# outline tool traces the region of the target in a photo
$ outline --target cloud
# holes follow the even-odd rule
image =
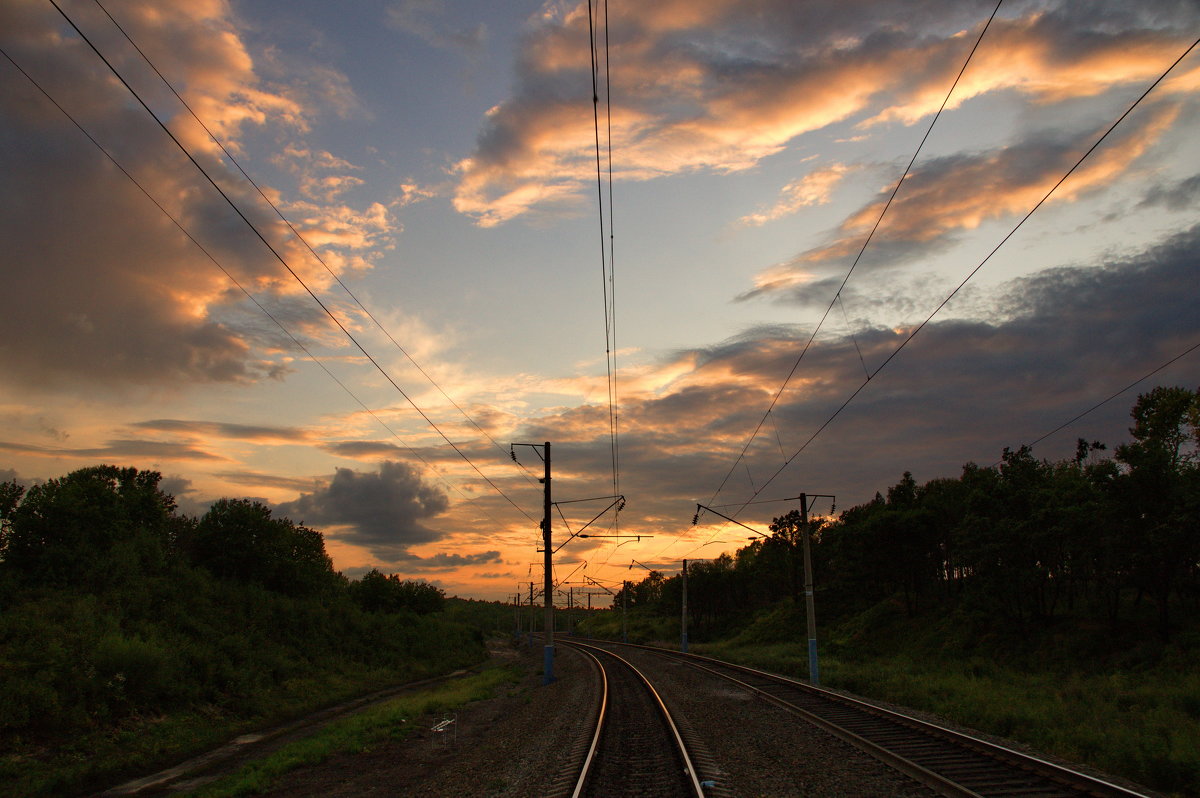
[[[669,375],[659,380],[649,373],[627,381],[621,405],[621,484],[637,487],[621,519],[624,533],[656,531],[653,542],[616,549],[613,542],[570,543],[569,550],[597,565],[607,558],[653,556],[681,535],[675,557],[704,542],[687,528],[695,503],[726,503],[791,496],[803,491],[837,494],[839,508],[866,501],[909,469],[921,480],[955,475],[968,460],[990,465],[1004,448],[1031,442],[1200,341],[1200,321],[1194,311],[1194,263],[1200,248],[1200,224],[1143,251],[1089,265],[1062,266],[1015,280],[976,299],[977,312],[968,318],[932,321],[842,412],[838,408],[867,380],[858,350],[872,372],[907,338],[910,328],[857,329],[854,336],[825,334],[814,343],[737,466],[733,467],[809,337],[806,328],[781,326],[752,328],[719,344],[678,352],[647,370]],[[518,435],[546,433],[555,443],[556,497],[610,493],[611,466],[607,428],[594,423],[603,407],[560,410],[527,425]],[[1190,363],[1159,374],[1039,446],[1036,454],[1053,459],[1072,456],[1075,436],[1101,440],[1113,445],[1127,439],[1128,411],[1137,394],[1160,382],[1193,384],[1195,354]],[[763,525],[788,505],[748,506],[738,520]],[[574,529],[591,516],[577,509],[569,521]],[[556,541],[566,533],[556,517]]]
[[[446,10],[445,3],[440,0],[402,0],[387,9],[386,20],[392,27],[417,36],[429,44],[440,49],[459,50],[475,56],[483,47],[488,37],[487,26],[481,22],[472,27],[448,25],[443,20]]]
[[[134,423],[135,428],[153,431],[224,438],[249,441],[276,443],[290,443],[305,442],[311,440],[311,433],[299,428],[250,425],[227,422],[193,421],[166,419],[156,419]]]
[[[410,547],[439,540],[443,535],[424,526],[422,522],[445,512],[449,505],[447,498],[441,491],[423,482],[415,469],[401,462],[383,461],[377,473],[363,473],[348,469],[338,469],[326,486],[309,493],[302,493],[296,500],[277,505],[278,513],[310,525],[347,527],[334,534],[338,541],[366,548],[373,555],[388,561],[406,556]]]
[[[78,448],[48,447],[0,441],[0,450],[55,458],[70,457],[94,459],[111,462],[131,459],[156,461],[163,460],[221,461],[228,459],[188,443],[128,439],[108,441],[104,446]]]
[[[262,341],[233,323],[244,298],[223,273],[30,82],[5,61],[0,86],[0,172],[0,238],[5,241],[6,284],[0,298],[0,365],[11,383],[42,389],[122,389],[130,386],[252,381],[279,376],[282,366],[276,356],[257,351]],[[65,32],[54,8],[23,0],[0,8],[0,24],[10,36],[12,57],[245,287],[261,295],[295,296],[302,290],[251,232],[76,36]],[[300,135],[323,107],[296,99],[286,81],[266,86],[224,3],[163,3],[134,0],[113,13],[214,132],[236,153],[240,137],[257,127],[288,137]],[[337,183],[312,187],[321,202],[297,203],[298,228],[313,237],[334,272],[370,267],[370,249],[387,246],[388,212],[382,204],[359,211],[329,200],[347,187]],[[205,131],[176,111],[159,111],[168,115],[177,136],[245,211],[301,275],[318,289],[332,281],[249,187],[227,169]],[[123,75],[142,75],[147,68],[132,50],[100,36],[97,41]],[[92,33],[107,23],[82,7],[70,11]],[[141,87],[153,104],[162,87]]]
[[[1186,210],[1200,203],[1200,173],[1169,185],[1160,185],[1150,188],[1138,207],[1148,207],[1161,206],[1173,211]]]
[[[938,109],[990,8],[982,3],[929,2],[809,3],[713,1],[700,3],[635,4],[615,9],[610,19],[611,62],[601,66],[611,75],[614,99],[611,121],[614,179],[640,181],[695,172],[730,173],[752,169],[802,136],[841,123],[857,124],[864,135],[888,122],[911,124]],[[591,82],[587,10],[582,3],[549,7],[530,27],[517,68],[517,85],[513,97],[489,110],[473,152],[458,163],[454,206],[482,226],[494,226],[528,214],[569,213],[578,208],[595,177],[593,120],[588,101]],[[1027,7],[1019,18],[996,20],[951,102],[951,109],[973,97],[1005,91],[1039,107],[1098,95],[1113,88],[1149,80],[1164,69],[1163,52],[1182,51],[1186,39],[1178,32],[1196,24],[1195,11],[1162,2],[1129,10],[1116,3],[1099,5],[1083,20],[1067,1]],[[1174,92],[1194,92],[1193,81],[1180,81]]]
[[[767,223],[793,214],[803,208],[829,203],[833,190],[841,181],[847,171],[846,165],[838,163],[810,173],[787,184],[781,191],[781,196],[772,207],[743,217],[739,220],[741,224],[749,226],[761,226]]]
[[[376,459],[382,456],[394,456],[403,452],[403,448],[391,443],[376,441],[341,441],[321,446],[327,451],[338,456],[355,459]]]
[[[889,269],[944,250],[956,241],[956,236],[993,220],[1017,220],[1034,208],[1098,138],[1101,131],[1033,135],[1010,145],[982,152],[939,157],[919,164],[906,178],[870,243],[870,256],[863,264],[886,264]],[[807,302],[812,295],[818,269],[843,274],[859,253],[892,193],[891,186],[883,188],[874,199],[845,218],[833,234],[831,242],[808,250],[755,276],[755,287],[737,298],[743,300],[758,296],[786,292]],[[1048,204],[1068,202],[1081,196],[1107,189],[1140,158],[1178,118],[1178,107],[1167,104],[1140,115],[1115,132],[1049,197]]]
[[[441,553],[430,556],[420,556],[409,553],[398,554],[393,561],[401,566],[406,570],[451,570],[503,561],[500,553],[497,549],[473,554]]]

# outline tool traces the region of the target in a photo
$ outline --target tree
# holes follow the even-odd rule
[[[1123,526],[1132,576],[1138,589],[1151,596],[1157,605],[1159,630],[1164,637],[1169,633],[1169,604],[1171,595],[1178,590],[1186,574],[1195,572],[1200,555],[1200,541],[1195,522],[1200,506],[1200,469],[1197,465],[1196,444],[1200,442],[1200,391],[1161,386],[1139,396],[1131,412],[1134,424],[1129,430],[1135,441],[1117,447],[1116,459],[1126,467],[1114,484],[1120,516],[1116,520]]]
[[[445,599],[442,589],[422,581],[402,580],[395,574],[386,575],[372,567],[358,582],[352,583],[352,593],[359,605],[367,611],[379,613],[409,611],[422,615],[443,610]]]
[[[0,511],[4,516],[2,537],[4,566],[26,583],[58,586],[81,585],[92,590],[163,568],[179,521],[174,515],[174,498],[158,489],[161,473],[105,465],[85,468],[32,487],[22,495],[17,486],[7,482],[0,492]]]
[[[200,519],[186,545],[191,561],[219,577],[264,585],[269,589],[292,595],[309,595],[330,588],[337,580],[320,532],[295,523],[286,518],[272,518],[271,510],[259,502],[243,499],[221,499]]]

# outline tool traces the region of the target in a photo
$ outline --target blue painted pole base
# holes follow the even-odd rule
[[[809,639],[808,644],[810,685],[819,686],[820,682],[819,675],[819,669],[816,639]]]
[[[547,685],[555,681],[553,672],[554,650],[554,646],[544,646],[544,663],[543,667],[544,671],[543,681],[543,685]]]

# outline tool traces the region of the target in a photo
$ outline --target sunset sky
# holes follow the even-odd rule
[[[1200,51],[1186,56],[1014,233],[1025,216],[1200,35],[1200,6],[1183,0],[1005,1],[981,38],[995,0],[685,0],[593,2],[599,100],[596,132],[588,3],[473,0],[54,0],[0,0],[0,439],[0,478],[32,484],[99,462],[157,470],[185,513],[199,515],[218,497],[253,497],[323,532],[336,568],[353,577],[370,567],[436,583],[451,594],[500,599],[540,576],[541,460],[513,443],[552,442],[555,500],[626,495],[618,527],[608,513],[587,531],[649,537],[573,539],[556,554],[556,577],[615,582],[743,546],[749,533],[708,513],[690,525],[698,501],[759,529],[797,503],[746,504],[807,493],[836,495],[839,511],[870,499],[909,471],[922,483],[1038,439],[1200,342]],[[1035,446],[1039,458],[1070,458],[1080,437],[1116,445],[1128,439],[1128,411],[1140,389],[1200,383],[1198,351]],[[555,545],[605,507],[605,501],[564,504],[554,522]],[[605,319],[614,318],[618,478],[614,477]],[[977,41],[979,45],[865,251],[863,245]],[[192,163],[69,22],[68,16],[197,161]],[[153,71],[157,69],[226,149],[225,153]],[[286,224],[230,160],[230,153],[287,220]],[[198,168],[204,167],[246,218],[234,211]],[[310,289],[368,355],[328,318]],[[597,134],[604,182],[597,187]]]

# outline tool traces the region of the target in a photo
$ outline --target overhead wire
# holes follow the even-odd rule
[[[460,496],[469,504],[475,502],[461,488],[453,484],[417,450],[395,431],[345,383],[297,337],[243,284],[183,224],[143,184],[89,131],[40,83],[1,47],[0,54],[28,80],[50,103],[96,147],[148,200],[201,252],[243,294],[299,349],[331,379],[387,432],[437,477],[442,483]],[[494,523],[498,523],[485,509],[484,513]]]
[[[937,306],[888,356],[819,428],[766,481],[761,487],[755,490],[751,498],[755,498],[781,474],[852,402],[894,359],[962,289],[1025,223],[1132,112],[1200,43],[1199,37],[1125,110],[1066,172],[996,245]],[[740,512],[740,508],[730,514],[735,517]],[[741,505],[741,509],[748,505],[748,501]]]
[[[179,140],[124,77],[55,0],[47,0],[163,130],[172,141],[220,195],[229,206],[288,272],[304,289],[318,306],[373,366],[439,435],[490,487],[530,521],[537,523],[534,519],[485,474],[479,468],[414,401],[368,351],[296,272],[288,262]]]
[[[880,212],[872,228],[866,237],[859,251],[826,309],[779,388],[774,394],[765,412],[739,454],[708,502],[711,506],[723,489],[739,463],[744,457],[758,435],[770,412],[776,405],[804,359],[834,306],[841,299],[843,291],[876,233],[929,137],[1000,8],[1003,0],[999,0],[981,30],[957,75],[920,141],[908,164]],[[862,365],[866,371],[865,360]]]
[[[458,493],[469,504],[472,500],[445,477],[368,406],[335,374],[216,258],[140,181],[61,104],[51,95],[47,89],[26,70],[4,49],[0,47],[0,54],[15,68],[67,119],[218,269],[314,363],[318,366],[382,427],[441,480],[446,487]]]
[[[417,370],[465,419],[499,451],[506,452],[504,448],[464,410],[394,337],[384,324],[367,308],[354,292],[328,264],[251,176],[234,155],[200,117],[120,23],[99,0],[93,1],[210,138],[290,231],[357,306]],[[526,468],[517,463],[528,482],[533,483],[533,479]]]
[[[1027,444],[1030,449],[1087,416],[1129,391],[1141,383],[1172,365],[1200,348],[1200,342],[1198,342],[1153,369],[1094,405]]]
[[[588,31],[591,74],[597,195],[599,218],[601,271],[605,322],[605,348],[609,418],[610,454],[614,495],[620,495],[619,462],[619,434],[617,384],[617,370],[614,256],[612,153],[610,49],[608,34],[607,0],[603,0],[604,30],[604,52],[608,196],[608,257],[605,251],[605,223],[604,182],[601,151],[599,110],[599,59],[596,30],[597,8],[588,0]],[[619,511],[614,515],[613,529],[619,531]]]

